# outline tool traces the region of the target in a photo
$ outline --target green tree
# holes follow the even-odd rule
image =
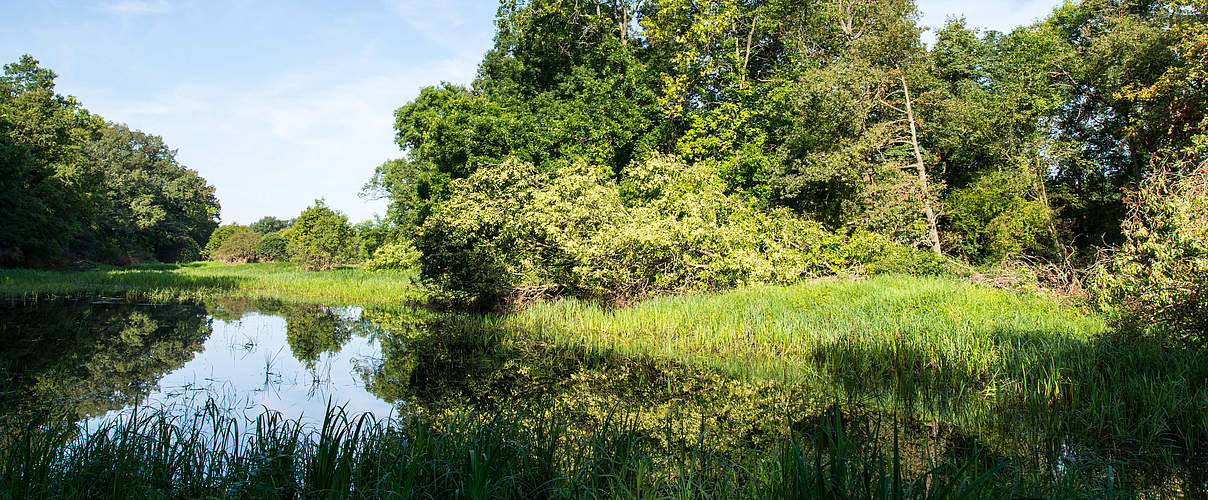
[[[258,260],[273,262],[288,261],[290,257],[288,249],[289,240],[287,231],[279,231],[266,234],[260,238],[255,249]]]
[[[207,242],[202,251],[203,257],[210,258],[215,258],[219,249],[229,238],[235,234],[242,232],[250,232],[249,228],[235,223],[218,226],[208,237]]]
[[[259,257],[258,246],[262,237],[241,225],[240,230],[235,232],[225,239],[214,255],[215,259],[227,263],[243,263],[256,262]]]
[[[0,184],[0,254],[0,266],[48,266],[60,264],[72,257],[90,257],[94,239],[89,227],[93,209],[88,200],[97,189],[97,179],[89,175],[81,154],[82,148],[94,138],[101,127],[101,120],[83,109],[73,97],[55,94],[54,73],[26,54],[18,62],[6,65],[0,81],[0,169],[4,174]]]
[[[253,231],[262,236],[287,229],[293,225],[294,219],[285,220],[279,219],[273,216],[266,216],[247,226]]]
[[[302,268],[308,270],[318,270],[331,269],[352,259],[356,253],[355,242],[355,232],[344,214],[328,208],[323,200],[316,200],[314,204],[303,211],[295,220],[293,227],[289,230],[290,242],[290,252]]]
[[[111,254],[142,254],[160,261],[179,261],[183,250],[206,240],[217,226],[219,207],[213,188],[194,171],[181,166],[175,159],[176,151],[169,148],[160,137],[143,133],[119,124],[107,124],[101,131],[99,138],[88,145],[86,153],[87,164],[101,182],[94,217],[95,228]]]

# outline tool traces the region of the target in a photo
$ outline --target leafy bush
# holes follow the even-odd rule
[[[580,164],[564,166],[549,174],[516,159],[480,169],[468,177],[451,182],[451,197],[437,208],[423,225],[417,242],[422,273],[456,297],[491,304],[507,298],[518,301],[545,294],[570,294],[619,302],[654,294],[717,289],[755,282],[787,283],[804,278],[860,270],[876,248],[871,237],[836,234],[817,223],[797,217],[786,209],[762,210],[749,199],[725,193],[722,181],[710,170],[684,164],[675,157],[651,156],[627,169],[631,174],[618,186],[605,172]]]
[[[1096,276],[1093,283],[1099,305],[1115,319],[1132,331],[1162,336],[1179,343],[1188,342],[1203,345],[1208,339],[1208,161],[1181,174],[1161,170],[1147,178],[1129,201],[1130,214],[1122,226],[1125,241]]]
[[[176,254],[176,262],[190,262],[200,260],[202,257],[202,248],[196,241],[191,238],[185,237],[180,242],[179,249]]]
[[[380,247],[399,238],[398,229],[394,224],[375,217],[375,220],[369,220],[361,222],[353,226],[356,235],[357,257],[358,261],[369,261]]]
[[[256,247],[256,252],[260,260],[274,262],[289,260],[288,241],[286,234],[287,230],[268,233],[261,238]]]
[[[257,246],[260,240],[260,236],[246,227],[240,226],[235,232],[227,237],[221,247],[216,251],[215,258],[220,261],[228,263],[241,263],[256,262],[258,257]]]
[[[248,230],[248,228],[235,223],[220,226],[212,232],[202,252],[203,256],[210,259],[215,259],[218,251],[226,241],[229,238],[234,234],[243,230]]]
[[[942,276],[959,274],[959,270],[950,259],[936,255],[934,252],[912,248],[882,238],[865,270],[871,274],[907,274],[919,276]]]
[[[1045,233],[1050,214],[1045,204],[1027,198],[1028,187],[1024,181],[1016,176],[994,172],[983,175],[970,185],[952,192],[945,201],[951,211],[946,218],[948,235],[953,241],[954,246],[975,262],[992,263],[1016,257],[1028,251],[1038,250],[1042,247],[1041,240]]]
[[[290,237],[289,249],[294,259],[304,270],[320,270],[331,269],[350,260],[355,252],[355,234],[345,215],[328,208],[322,200],[316,200],[314,205],[306,209],[299,215],[289,233]]]
[[[284,220],[271,216],[266,216],[247,226],[253,231],[262,236],[277,232],[283,231],[292,226],[295,220]]]
[[[365,261],[363,268],[370,271],[393,270],[406,270],[413,269],[418,262],[420,254],[410,242],[390,242],[378,246],[371,257]]]

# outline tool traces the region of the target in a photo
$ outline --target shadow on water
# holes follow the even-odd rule
[[[998,369],[973,370],[970,364],[937,362],[937,356],[917,346],[844,342],[823,346],[809,362],[824,376],[810,384],[791,384],[749,377],[733,377],[718,369],[559,343],[511,326],[505,316],[431,311],[413,308],[337,308],[267,299],[223,298],[204,303],[179,303],[156,306],[86,301],[53,301],[0,305],[0,373],[4,373],[0,413],[15,414],[23,408],[56,406],[82,419],[135,405],[155,389],[161,378],[209,351],[216,325],[237,329],[255,324],[262,343],[274,338],[302,368],[314,373],[321,364],[342,358],[360,385],[328,393],[348,398],[374,399],[397,412],[439,417],[466,411],[539,411],[556,406],[580,429],[595,429],[624,413],[636,429],[669,449],[708,434],[707,446],[719,452],[772,448],[794,433],[816,434],[841,424],[845,445],[900,452],[914,472],[929,470],[937,456],[951,457],[953,463],[978,462],[986,468],[1009,461],[1054,480],[1073,474],[1122,487],[1204,496],[1206,403],[1203,399],[1208,372],[1203,353],[1174,351],[1112,338],[1054,343],[1046,332],[994,331],[993,342],[1041,344],[1040,355],[998,361]],[[287,368],[233,365],[278,374]],[[352,344],[369,350],[353,357]]]

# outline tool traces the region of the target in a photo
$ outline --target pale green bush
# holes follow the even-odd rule
[[[420,254],[410,242],[390,242],[378,246],[374,251],[372,256],[363,262],[363,268],[370,271],[395,270],[411,270],[417,265]]]
[[[751,200],[725,193],[716,175],[668,156],[652,156],[631,167],[619,186],[603,172],[581,164],[567,166],[549,174],[518,160],[482,168],[467,178],[454,181],[450,198],[436,209],[420,230],[421,270],[424,276],[459,298],[489,303],[508,298],[519,301],[546,294],[569,294],[620,302],[653,294],[721,289],[754,282],[787,283],[805,278],[859,271],[874,251],[870,238],[832,233],[819,224],[796,216],[787,210],[763,211]]]
[[[239,226],[237,230],[224,239],[223,244],[219,247],[214,255],[215,259],[227,263],[243,263],[256,262],[258,257],[257,246],[260,240],[260,236],[244,226]]]

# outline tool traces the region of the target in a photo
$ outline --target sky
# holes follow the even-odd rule
[[[223,222],[251,223],[266,215],[289,219],[320,197],[355,222],[385,214],[386,202],[358,196],[377,165],[403,154],[394,142],[393,111],[414,98],[422,87],[445,82],[468,84],[473,78],[479,61],[492,42],[496,0],[360,0],[353,2],[259,0],[106,0],[96,1],[4,0],[0,8],[0,61],[8,63],[27,53],[58,74],[57,92],[77,97],[87,109],[108,119],[161,137],[178,151],[177,159],[216,186]],[[923,26],[940,27],[949,16],[965,16],[970,26],[1005,31],[1045,16],[1060,2],[1053,0],[1008,0],[996,2],[918,0]]]

